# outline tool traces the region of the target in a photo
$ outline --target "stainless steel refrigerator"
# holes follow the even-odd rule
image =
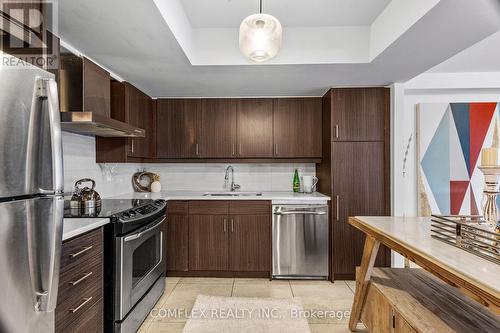
[[[57,88],[54,75],[5,55],[0,52],[0,132],[0,332],[14,333],[23,332],[54,332],[54,310],[56,305],[59,271],[64,203],[63,194],[63,173],[62,148]]]

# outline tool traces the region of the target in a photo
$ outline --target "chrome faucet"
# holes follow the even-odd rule
[[[224,184],[224,188],[228,188],[229,176],[229,172],[231,172],[231,176],[230,191],[233,192],[240,188],[241,186],[235,183],[234,182],[234,168],[230,165],[226,168],[225,173]]]

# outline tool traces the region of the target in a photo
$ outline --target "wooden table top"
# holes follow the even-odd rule
[[[429,217],[349,217],[349,223],[367,234],[372,236],[383,244],[408,258],[447,282],[461,289],[484,304],[492,307],[496,313],[500,305],[500,265],[477,256],[466,251],[432,238],[430,233],[431,221]]]

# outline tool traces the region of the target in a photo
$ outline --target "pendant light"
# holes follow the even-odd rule
[[[262,13],[262,0],[260,0],[260,9],[258,14],[254,14],[247,17],[241,22],[239,36],[239,46],[242,53],[252,61],[258,63],[266,61],[276,56],[280,49],[282,44],[282,29],[281,24],[274,16]]]

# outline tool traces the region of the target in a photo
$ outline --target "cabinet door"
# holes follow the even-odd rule
[[[83,60],[83,111],[93,112],[105,116],[110,117],[111,101],[110,97],[111,83],[111,78],[109,73],[91,61],[84,57]]]
[[[363,233],[351,226],[348,222],[348,216],[377,216],[389,214],[386,203],[386,187],[384,174],[386,166],[384,162],[384,142],[333,142],[332,148],[333,196],[333,271],[336,279],[353,279],[355,275],[355,267],[360,265],[365,237]],[[381,246],[376,265],[385,266],[390,263],[390,257],[386,248]]]
[[[228,219],[226,215],[189,215],[189,270],[196,271],[196,270],[207,271],[228,271]]]
[[[274,99],[274,131],[275,157],[282,158],[296,158],[321,157],[322,153],[321,145],[322,125],[321,98],[284,98],[284,99]]]
[[[230,158],[236,156],[236,122],[237,100],[233,99],[203,99],[201,129],[200,153],[203,158]]]
[[[230,271],[258,271],[262,272],[266,271],[270,271],[270,215],[231,215],[229,226],[230,234],[229,241]]]
[[[243,158],[254,157],[254,158],[273,157],[273,99],[241,99],[238,101],[237,124],[237,134],[238,156]]]
[[[188,255],[189,233],[189,220],[187,215],[168,214],[166,229],[166,241],[164,247],[164,256],[166,259],[166,267],[167,271],[188,271]]]
[[[342,88],[332,90],[332,114],[333,136],[333,141],[383,141],[385,137],[386,125],[389,114],[390,103],[389,99],[390,95],[389,89],[385,88]]]
[[[166,99],[157,101],[158,110],[157,111],[157,156],[160,158],[194,158],[198,157],[199,148],[198,146],[198,134],[199,122],[201,114],[201,99]]]
[[[156,130],[156,101],[154,101],[148,96],[136,88],[126,83],[126,109],[128,113],[128,123],[138,127],[144,129],[146,133],[144,138],[130,138],[129,143],[128,156],[133,157],[151,158],[155,156]]]

